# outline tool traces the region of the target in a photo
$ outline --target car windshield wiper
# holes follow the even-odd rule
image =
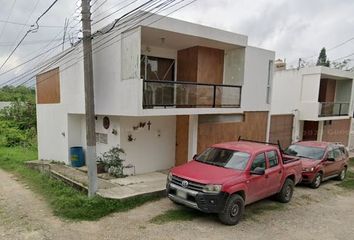
[[[223,166],[214,162],[202,162],[204,163],[216,166],[222,167]]]
[[[308,156],[298,155],[296,157],[304,158],[311,159],[315,159]]]

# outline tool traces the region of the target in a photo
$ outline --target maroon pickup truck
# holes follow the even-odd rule
[[[321,184],[324,181],[332,178],[336,178],[341,181],[345,179],[348,165],[349,157],[348,153],[344,146],[340,144],[336,143],[325,142],[311,141],[302,141],[293,144],[288,147],[284,152],[287,156],[289,158],[293,157],[300,158],[303,166],[302,178],[302,182],[309,185],[313,188],[318,188]]]
[[[302,167],[301,162],[293,158],[287,159],[283,158],[278,146],[258,142],[242,141],[216,144],[206,150],[201,154],[186,164],[173,168],[168,175],[167,186],[167,193],[169,198],[174,202],[180,204],[208,213],[217,213],[222,223],[229,225],[234,225],[238,223],[244,211],[245,206],[256,201],[275,195],[280,202],[286,203],[290,201],[292,197],[295,185],[301,181],[301,177]]]

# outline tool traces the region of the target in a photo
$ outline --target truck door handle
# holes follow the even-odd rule
[[[265,178],[268,178],[270,176],[266,175],[265,174]]]
[[[279,170],[278,174],[281,174],[282,172],[283,171]]]

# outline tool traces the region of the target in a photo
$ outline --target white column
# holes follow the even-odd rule
[[[319,121],[318,124],[317,140],[318,141],[322,141],[323,131],[324,121]]]
[[[189,118],[189,122],[188,141],[188,159],[191,160],[196,153],[197,155],[197,151],[198,125],[198,115],[190,115]]]

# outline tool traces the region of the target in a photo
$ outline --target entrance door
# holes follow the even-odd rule
[[[289,146],[292,142],[293,122],[294,115],[290,114],[288,115],[272,115],[271,117],[270,132],[269,141],[275,143],[278,141],[280,141],[282,147],[285,148]]]
[[[175,164],[176,166],[181,165],[188,162],[188,145],[189,125],[189,117],[188,115],[185,115],[181,116],[177,116],[176,123],[176,154],[175,152],[176,159]]]
[[[303,130],[303,140],[309,140],[307,141],[313,140],[317,140],[318,128],[318,121],[304,121]]]

